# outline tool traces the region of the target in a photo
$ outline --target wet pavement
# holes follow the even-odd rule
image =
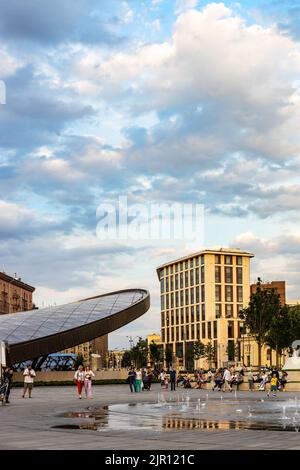
[[[90,400],[77,400],[75,387],[35,387],[32,400],[21,398],[21,389],[13,390],[11,404],[0,408],[0,449],[186,449],[300,449],[300,393],[279,393],[276,398],[267,398],[264,392],[244,392],[223,394],[204,390],[185,390],[179,389],[175,392],[162,392],[159,384],[154,384],[153,391],[136,394],[131,393],[126,385],[94,386],[94,398]]]

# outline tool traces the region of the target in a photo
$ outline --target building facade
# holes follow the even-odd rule
[[[279,296],[280,298],[280,302],[282,306],[286,305],[286,285],[285,281],[270,281],[272,282],[262,283],[260,284],[260,288],[264,290],[269,290],[274,289]],[[256,292],[257,288],[257,284],[252,284],[250,288],[250,293],[253,294]]]
[[[194,343],[199,341],[211,347],[213,357],[202,358],[197,361],[196,367],[214,366],[218,367],[227,364],[230,360],[238,362],[246,362],[245,342],[243,336],[243,325],[239,318],[239,311],[247,306],[250,298],[250,261],[254,254],[235,249],[222,249],[216,250],[205,250],[167,263],[158,267],[157,272],[160,282],[161,304],[161,339],[166,354],[167,349],[173,359],[172,362],[175,366],[192,368],[194,364],[190,358]]]
[[[32,295],[35,290],[35,288],[25,283],[19,278],[10,276],[4,273],[0,273],[0,315],[22,311],[32,310],[33,305],[32,302]]]

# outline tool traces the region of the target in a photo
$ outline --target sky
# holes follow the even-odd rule
[[[128,347],[128,336],[136,337],[160,331],[159,285],[155,269],[160,264],[189,253],[190,246],[185,239],[177,241],[167,240],[102,239],[98,234],[99,210],[105,204],[115,205],[120,197],[127,197],[129,204],[201,204],[204,209],[203,227],[204,237],[196,248],[234,247],[255,253],[251,271],[251,282],[259,276],[266,281],[286,279],[288,299],[299,299],[300,257],[299,201],[300,197],[300,7],[298,1],[261,1],[249,0],[240,2],[188,0],[58,0],[46,1],[0,0],[0,79],[6,90],[6,103],[0,105],[0,269],[12,275],[16,273],[26,282],[37,287],[33,298],[39,307],[63,303],[123,288],[139,287],[151,290],[151,309],[142,318],[110,335],[110,348]]]

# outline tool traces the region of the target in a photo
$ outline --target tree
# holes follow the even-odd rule
[[[167,346],[165,352],[165,359],[167,366],[168,368],[172,362],[173,357],[172,353],[172,349],[171,348]]]
[[[122,367],[127,368],[131,366],[132,361],[131,352],[127,350],[128,351],[125,351],[122,358],[121,365]]]
[[[271,322],[269,331],[266,336],[266,344],[276,351],[276,366],[278,366],[279,360],[279,356],[282,354],[282,350],[288,348],[291,344],[293,340],[293,330],[291,322],[291,318],[289,312],[289,307],[285,306],[280,308],[280,309],[277,313],[273,318]]]
[[[210,368],[211,366],[211,362],[213,362],[215,360],[216,350],[214,346],[213,346],[211,342],[208,342],[205,346],[205,356],[203,357],[206,357],[208,361],[209,365]]]
[[[199,340],[193,344],[193,348],[194,356],[193,355],[194,360],[198,360],[198,359],[206,357],[206,345]]]
[[[233,341],[235,340],[230,341],[229,339],[228,344],[228,345],[226,349],[226,352],[228,356],[228,361],[235,361],[235,359],[238,359],[240,351],[240,347],[238,342]]]
[[[147,364],[148,352],[147,341],[139,337],[139,341],[137,343],[131,350],[131,356],[132,358],[135,362],[136,367],[141,368],[139,367],[146,366]]]
[[[291,331],[291,342],[300,338],[300,305],[295,305],[297,306],[290,307],[288,312],[289,320]],[[291,344],[290,342],[289,347]]]
[[[76,370],[77,370],[79,366],[84,364],[84,358],[82,354],[80,352],[79,355],[78,353],[74,362],[74,366]]]
[[[258,345],[258,365],[261,366],[261,356],[262,346],[266,343],[268,334],[272,323],[273,317],[278,315],[281,307],[280,302],[280,298],[275,289],[265,289],[261,287],[262,282],[259,277],[256,286],[256,291],[251,295],[248,307],[240,311],[239,317],[245,322],[245,325],[249,332],[249,334],[253,336]]]
[[[150,362],[156,364],[162,361],[162,352],[160,347],[153,341],[152,341],[149,346],[149,350]]]

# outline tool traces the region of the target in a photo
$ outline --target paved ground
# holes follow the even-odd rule
[[[151,431],[144,429],[129,431],[108,429],[103,431],[53,429],[54,426],[77,421],[58,416],[68,411],[72,412],[85,411],[89,405],[100,407],[111,404],[145,402],[157,402],[157,392],[161,392],[159,384],[155,384],[152,392],[143,392],[139,394],[131,394],[126,385],[110,385],[94,386],[94,400],[77,400],[75,387],[35,387],[32,400],[21,398],[21,389],[12,390],[11,404],[6,406],[0,406],[0,449],[97,449],[130,450],[173,449],[177,450],[202,449],[300,449],[300,433],[273,431],[232,430],[197,430]],[[205,397],[207,391],[189,390],[191,400],[195,400],[200,396]],[[247,397],[251,400],[259,393],[240,392],[243,397]],[[279,394],[281,399],[295,398],[296,393]],[[217,392],[209,392],[209,399],[217,399]]]

